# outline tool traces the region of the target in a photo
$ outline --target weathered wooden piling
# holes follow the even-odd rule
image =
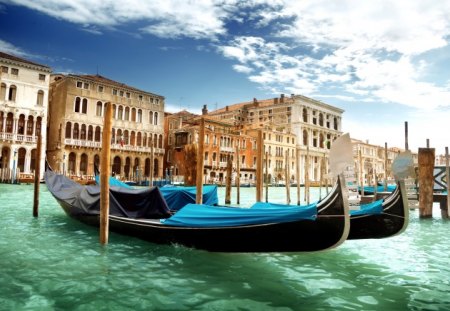
[[[361,196],[364,196],[364,175],[362,153],[361,149],[358,150],[359,169],[359,176],[361,191]]]
[[[262,200],[262,189],[263,179],[262,181],[263,173],[263,167],[262,163],[263,153],[263,139],[262,130],[258,130],[257,139],[257,151],[256,172],[256,202],[261,202]]]
[[[419,180],[419,210],[420,218],[427,218],[432,217],[433,195],[434,176],[433,176],[435,156],[435,148],[419,148],[418,158]]]
[[[203,191],[204,159],[204,147],[205,125],[205,121],[203,117],[202,117],[200,121],[199,134],[199,139],[197,156],[196,179],[196,203],[198,204],[202,204]]]
[[[449,158],[449,154],[448,147],[445,147],[446,166],[446,172],[447,196],[447,218],[450,214],[450,171]]]
[[[239,140],[236,145],[236,185],[236,196],[237,194],[236,203],[239,204],[240,204],[240,166],[239,147]]]
[[[297,189],[297,205],[301,205],[300,186],[300,150],[299,146],[297,146],[296,151],[296,171]]]
[[[154,155],[154,143],[152,138],[151,143],[151,147],[150,160],[150,164],[149,168],[150,170],[149,183],[149,187],[153,187],[153,179],[154,171],[153,173],[154,167],[153,169]]]
[[[309,170],[309,146],[307,146],[306,154],[305,167],[305,199],[307,204],[309,204],[310,200],[310,189]]]
[[[384,190],[386,193],[387,189],[387,181],[388,175],[387,177],[388,171],[388,155],[387,142],[385,142],[385,147],[384,154],[385,158],[384,165]]]
[[[109,204],[110,200],[109,191],[110,162],[110,154],[112,130],[112,105],[109,101],[106,105],[106,109],[104,117],[104,122],[102,138],[101,164],[100,179],[101,188],[100,197],[100,243],[104,245],[108,243],[109,231]]]
[[[228,156],[226,172],[227,176],[226,177],[226,185],[225,200],[225,204],[231,204],[231,191],[232,167],[232,163],[231,156]]]
[[[289,160],[289,150],[286,150],[285,161],[286,161],[285,166],[285,181],[286,195],[286,199],[287,205],[289,205],[291,201],[290,196],[290,185]]]
[[[34,198],[33,211],[33,215],[34,217],[38,217],[39,211],[39,199],[40,179],[40,175],[42,148],[42,135],[40,134],[39,133],[37,143],[36,162],[36,166],[34,176]]]
[[[269,155],[267,151],[265,154],[265,184],[265,202],[268,202],[268,198],[269,180],[268,165],[269,159]]]

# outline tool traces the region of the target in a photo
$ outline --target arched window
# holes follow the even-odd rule
[[[335,116],[334,121],[334,130],[338,130],[338,120]]]
[[[86,140],[86,125],[84,124],[81,125],[80,138],[82,140]]]
[[[131,110],[131,121],[134,122],[136,121],[136,110],[137,109],[133,108]]]
[[[137,145],[135,143],[135,132],[133,131],[131,131],[131,139],[130,144],[133,146]]]
[[[91,125],[89,125],[88,129],[87,140],[92,141],[93,139],[93,126]]]
[[[19,117],[18,124],[17,133],[21,135],[24,135],[25,133],[25,117],[22,113]]]
[[[305,108],[303,108],[303,114],[302,112],[303,116],[303,122],[307,123],[308,121],[308,116],[307,109]]]
[[[129,132],[130,131],[126,130],[124,132],[124,143],[127,145],[131,144],[130,143],[130,139]]]
[[[137,146],[141,146],[142,136],[141,132],[138,132],[137,135],[137,140],[136,144]]]
[[[100,126],[96,126],[95,131],[95,140],[96,142],[100,142],[101,140],[101,130]]]
[[[82,102],[82,113],[87,114],[87,100],[85,97]]]
[[[0,92],[0,100],[6,100],[6,85],[5,83],[1,83]]]
[[[319,138],[319,146],[320,148],[324,148],[324,139],[325,141],[323,133],[320,133]]]
[[[117,144],[121,144],[123,147],[124,142],[123,141],[123,137],[122,130],[120,129],[117,130],[116,142]]]
[[[28,135],[32,135],[33,133],[34,120],[33,116],[29,116],[28,119],[26,133]]]
[[[154,125],[158,125],[158,112],[155,112],[154,115]]]
[[[151,110],[149,113],[149,123],[152,124],[153,124],[153,113]]]
[[[129,107],[125,107],[125,115],[124,120],[129,121],[130,115],[130,111]]]
[[[138,123],[142,123],[142,110],[140,109],[138,109],[137,116],[137,121]]]
[[[156,149],[157,146],[158,140],[158,135],[156,134],[154,134],[153,145]]]
[[[79,139],[79,125],[78,123],[74,123],[73,134],[73,139]]]
[[[162,144],[163,136],[161,135],[159,135],[158,143],[158,147],[161,148],[162,148]]]
[[[114,175],[120,175],[121,173],[121,160],[119,156],[115,156],[113,162],[112,171]]]
[[[322,113],[319,113],[319,125],[322,126],[324,125],[324,122]]]
[[[7,114],[6,123],[6,132],[8,133],[12,133],[13,131],[13,113],[9,113]]]
[[[148,134],[144,133],[143,138],[142,146],[145,146],[143,147],[147,146],[147,135]]]
[[[98,101],[96,105],[96,116],[102,116],[102,109],[103,105],[102,102]]]
[[[88,157],[84,152],[81,156],[80,161],[80,173],[83,174],[87,174],[88,161]]]
[[[112,118],[115,119],[116,117],[116,112],[117,108],[115,104],[113,104],[112,111],[113,109],[112,114]],[[106,103],[105,104],[106,106]]]
[[[8,99],[10,101],[16,101],[16,99],[17,87],[15,85],[11,85],[9,90]]]
[[[71,137],[72,128],[71,127],[71,122],[67,122],[66,124],[65,133],[65,138],[70,139]]]
[[[123,106],[119,106],[118,109],[118,114],[117,118],[118,120],[122,120],[123,118]]]
[[[35,103],[39,106],[43,106],[44,102],[44,92],[41,90],[39,90],[37,94],[37,103]]]
[[[76,97],[75,100],[75,104],[74,111],[76,112],[80,112],[81,99],[80,97]]]
[[[303,145],[307,146],[308,144],[308,134],[306,130],[303,130]]]

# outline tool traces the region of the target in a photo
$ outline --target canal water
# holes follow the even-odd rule
[[[208,253],[179,246],[162,246],[111,233],[109,244],[105,247],[99,246],[97,229],[82,224],[68,218],[47,190],[45,185],[41,185],[40,214],[38,219],[32,218],[33,185],[0,185],[0,310],[386,310],[450,310],[450,251],[449,242],[450,222],[441,219],[438,207],[434,211],[435,219],[419,220],[417,211],[412,211],[409,227],[402,235],[388,239],[376,240],[347,241],[336,249],[314,253],[237,254]],[[254,188],[241,188],[241,203],[250,204],[255,197]],[[285,202],[285,188],[270,188],[271,201]],[[218,191],[223,202],[224,187]],[[316,188],[311,194],[317,198],[318,193]],[[292,197],[296,200],[294,187]]]

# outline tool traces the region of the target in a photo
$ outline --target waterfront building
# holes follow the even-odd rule
[[[164,153],[163,139],[164,97],[150,92],[140,90],[122,83],[114,81],[99,75],[53,75],[50,87],[47,154],[50,165],[60,172],[81,178],[88,178],[94,174],[94,163],[99,165],[102,142],[103,118],[105,111],[105,104],[110,101],[113,106],[113,117],[111,149],[111,171],[116,177],[127,180],[131,179],[136,180],[144,179],[150,176],[152,167],[154,177],[163,177],[163,169],[162,165]],[[150,165],[152,150],[154,164]]]
[[[236,168],[237,166],[236,159],[238,159],[240,168],[240,178],[241,184],[254,184],[256,168],[256,138],[240,132],[236,126],[230,122],[214,120],[207,116],[204,109],[205,127],[204,150],[204,183],[210,183],[221,184],[225,183],[227,162],[230,158],[233,164],[232,181],[234,183],[237,175]],[[184,182],[188,184],[193,184],[196,170],[196,166],[193,160],[197,158],[197,153],[200,121],[201,116],[185,111],[172,114],[166,114],[165,122],[167,131],[166,174],[173,177],[175,181]]]
[[[10,179],[13,174],[13,179],[24,177],[31,178],[38,162],[44,167],[46,136],[47,112],[48,103],[49,85],[51,69],[47,66],[35,63],[15,56],[0,52],[0,136],[0,158],[1,180]],[[41,158],[37,160],[37,137],[41,134],[42,140],[42,153]]]
[[[209,116],[222,121],[228,120],[234,124],[242,131],[256,130],[261,129],[265,132],[264,144],[269,152],[268,160],[270,164],[269,173],[273,180],[277,179],[286,180],[285,174],[281,173],[286,164],[286,153],[289,153],[289,174],[288,179],[295,176],[296,164],[299,163],[301,170],[301,183],[305,183],[305,169],[309,180],[316,182],[328,171],[328,156],[331,142],[341,135],[342,109],[324,103],[301,95],[292,94],[289,98],[281,94],[280,98],[261,100],[253,99],[253,101],[231,105],[208,113]],[[297,148],[300,153],[300,158],[297,162],[296,155]]]
[[[358,177],[358,184],[364,183],[364,185],[373,185],[376,179],[380,182],[384,181],[385,177],[390,183],[394,182],[394,178],[392,170],[392,165],[395,158],[404,150],[397,147],[387,147],[387,161],[386,158],[386,151],[384,146],[382,146],[371,144],[367,141],[352,138],[353,151],[353,155],[355,166],[354,170]],[[418,154],[413,152],[412,153],[413,161],[417,168],[418,163]]]

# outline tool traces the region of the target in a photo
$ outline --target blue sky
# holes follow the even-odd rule
[[[450,50],[450,1],[385,0],[375,1],[342,0],[338,1],[316,0],[306,1],[288,0],[218,1],[156,0],[150,1],[128,0],[0,0],[0,50],[51,66],[54,72],[89,74],[99,74],[144,90],[166,96],[166,111],[187,109],[197,113],[205,103],[210,110],[255,98],[264,99],[286,94],[301,94],[344,109],[343,128],[353,137],[381,145],[404,147],[404,120],[409,122],[409,146],[414,152],[419,147],[425,147],[427,137],[438,154],[444,154],[444,147],[450,145],[450,84],[449,80]]]

